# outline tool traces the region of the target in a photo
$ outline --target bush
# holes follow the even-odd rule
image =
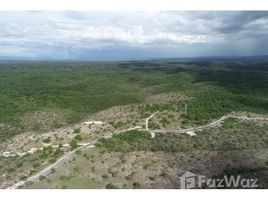
[[[43,176],[40,176],[39,179],[41,181],[45,179],[47,177]]]
[[[62,181],[69,179],[67,177],[67,176],[66,176],[63,175],[58,178]]]
[[[40,163],[39,162],[35,162],[35,164],[34,162],[32,166],[35,168],[39,167],[40,165]]]
[[[45,143],[50,143],[51,142],[51,138],[49,137],[45,139],[42,141]]]
[[[24,181],[28,178],[27,177],[26,175],[21,175],[19,179]]]
[[[63,154],[64,151],[59,148],[57,148],[53,154],[54,157],[57,157]]]
[[[112,184],[107,184],[106,187],[106,189],[118,189],[118,187]]]
[[[75,153],[78,155],[82,154],[81,153],[81,150],[77,150]]]
[[[73,138],[77,140],[77,141],[81,141],[82,140],[82,136],[81,135],[77,135]]]
[[[133,189],[140,189],[141,188],[141,184],[137,182],[134,182],[133,185]]]
[[[108,171],[109,175],[110,173],[112,177],[116,177],[118,173],[118,171],[110,169]]]
[[[101,176],[103,179],[107,179],[109,177],[107,176],[109,175],[105,174]]]
[[[63,125],[61,123],[55,122],[54,123],[52,126],[53,128],[57,129],[62,127]]]
[[[22,167],[24,165],[22,164],[24,163],[20,162],[15,166],[18,168]]]
[[[72,140],[69,144],[72,150],[76,149],[78,146],[78,144],[77,140]]]
[[[58,160],[55,158],[53,158],[49,160],[50,163],[54,163]]]
[[[68,186],[64,185],[60,188],[63,189],[67,189],[67,187]]]
[[[80,128],[76,128],[76,130],[75,128],[73,133],[80,133],[81,131],[81,129]]]

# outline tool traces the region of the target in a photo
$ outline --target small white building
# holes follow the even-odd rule
[[[196,136],[196,133],[192,131],[186,131],[186,135],[187,134],[190,136]]]
[[[104,122],[100,121],[86,121],[88,122],[83,122],[82,125],[101,125],[106,124]]]
[[[12,154],[9,152],[4,152],[2,155],[2,156],[7,157],[8,157]]]

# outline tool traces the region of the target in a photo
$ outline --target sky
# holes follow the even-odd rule
[[[239,56],[268,55],[268,12],[264,11],[225,11],[227,12],[219,11],[151,11],[73,11],[0,11],[0,58],[18,59],[77,60],[113,60],[136,59],[167,58],[201,57],[204,56]]]

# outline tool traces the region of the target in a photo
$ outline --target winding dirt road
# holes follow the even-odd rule
[[[211,128],[219,126],[221,126],[221,125],[225,120],[229,118],[233,118],[242,120],[259,121],[268,121],[268,118],[260,117],[255,117],[239,116],[228,114],[223,116],[217,120],[210,123],[206,125],[190,128],[185,129],[167,130],[153,130],[153,132],[158,133],[179,133],[196,132],[201,131],[206,128]]]
[[[27,182],[37,182],[41,176],[45,176],[51,173],[52,169],[55,169],[62,165],[65,161],[70,159],[70,158],[74,157],[76,152],[83,149],[91,148],[95,147],[95,145],[97,141],[93,141],[93,142],[88,143],[68,153],[63,156],[57,161],[51,165],[50,165],[38,173],[33,176],[30,177],[24,181],[20,181],[13,185],[7,188],[8,189],[14,189],[18,188],[18,187],[23,185]]]
[[[166,133],[164,132],[185,133],[190,131],[195,132],[197,132],[202,130],[205,128],[210,128],[214,127],[219,126],[228,118],[234,118],[243,120],[262,121],[268,121],[268,118],[261,117],[257,117],[253,118],[245,116],[237,116],[229,114],[221,117],[221,118],[215,121],[203,126],[194,127],[192,128],[167,131],[165,130],[149,130],[148,125],[149,121],[153,116],[159,112],[160,111],[157,111],[145,119],[145,130],[150,132],[150,133],[153,139],[155,137],[155,133]],[[27,182],[32,181],[30,182],[35,182],[39,181],[40,177],[43,176],[47,176],[52,170],[57,168],[64,164],[66,161],[75,156],[75,153],[80,150],[83,150],[89,148],[94,148],[96,143],[97,143],[97,139],[96,141],[92,141],[88,143],[82,144],[84,145],[72,151],[67,153],[63,156],[57,161],[51,165],[48,166],[44,169],[38,173],[33,176],[30,177],[24,181],[20,181],[13,185],[9,187],[6,188],[9,189],[15,189],[23,185]],[[110,138],[115,134],[121,133],[126,131],[133,130],[137,129],[144,130],[141,126],[137,126],[135,127],[126,129],[118,131],[113,133],[108,134],[103,138]]]
[[[155,136],[155,135],[154,131],[150,130],[149,131],[148,125],[149,121],[153,116],[159,112],[160,111],[158,111],[154,113],[147,118],[145,120],[145,130],[150,132],[152,138],[156,137]]]
[[[78,148],[72,151],[67,153],[54,163],[48,166],[44,169],[38,173],[28,178],[24,181],[20,181],[11,186],[10,186],[5,189],[15,189],[19,187],[24,185],[27,182],[35,182],[39,181],[40,177],[46,176],[50,173],[51,173],[53,169],[56,169],[61,166],[68,160],[74,157],[76,152],[80,150],[82,150],[90,148],[94,148],[96,143],[99,141],[97,140],[84,144]],[[119,133],[137,129],[142,129],[142,127],[141,126],[138,126],[134,127],[118,131],[113,133],[108,134],[103,138],[110,138],[115,134],[119,134]]]

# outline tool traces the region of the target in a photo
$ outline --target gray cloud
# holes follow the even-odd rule
[[[197,56],[220,55],[235,55],[268,54],[268,12],[262,11],[254,12],[250,11],[236,12],[231,11],[225,12],[220,11],[184,12],[115,12],[101,11],[44,12],[26,12],[12,11],[12,12],[0,11],[0,56],[16,57],[20,56],[23,57],[57,59],[107,59],[161,57],[174,57]]]

